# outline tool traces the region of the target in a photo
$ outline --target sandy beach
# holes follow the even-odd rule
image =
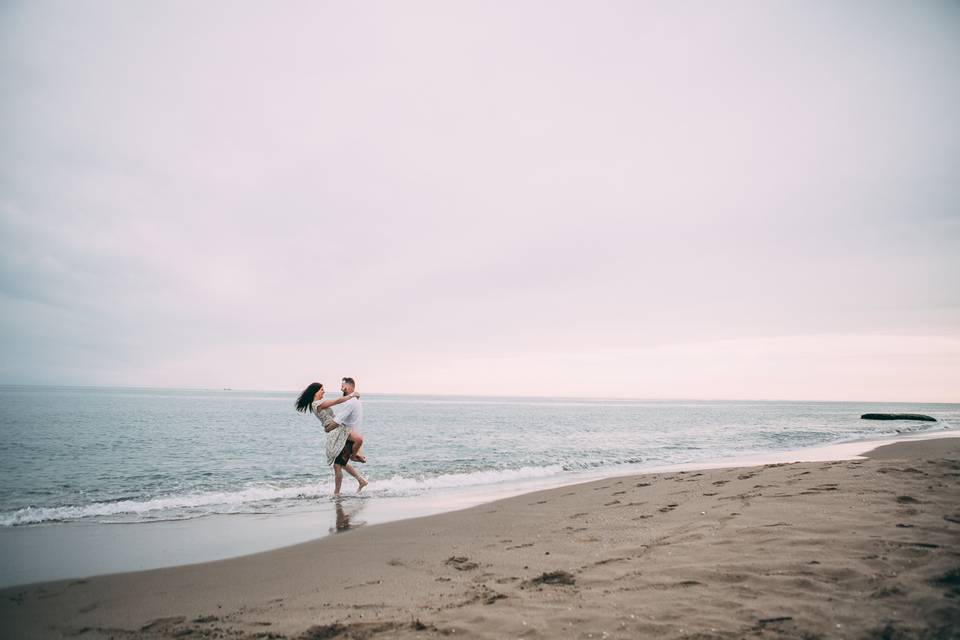
[[[441,637],[494,638],[960,638],[960,437],[894,443],[872,450],[863,459],[789,463],[620,477],[522,495],[455,512],[353,529],[323,539],[229,560],[3,589],[0,605],[3,638],[422,638]]]

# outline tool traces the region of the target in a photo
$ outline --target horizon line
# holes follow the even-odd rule
[[[824,403],[849,403],[942,404],[953,405],[960,404],[960,401],[870,400],[851,399],[843,400],[772,398],[706,398],[684,397],[657,398],[645,397],[605,396],[557,396],[537,395],[425,393],[376,391],[366,393],[373,395],[412,396],[426,396],[446,398],[488,398],[521,399],[582,400],[601,401],[666,402],[793,402]],[[292,389],[264,389],[221,387],[166,387],[111,385],[43,384],[26,384],[0,383],[0,387],[94,389],[160,390],[171,391],[228,391],[274,393],[289,393],[295,396],[299,391]]]

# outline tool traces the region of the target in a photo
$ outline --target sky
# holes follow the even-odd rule
[[[293,390],[350,375],[367,392],[653,398],[960,402],[960,3],[923,1],[631,2],[543,1],[175,2],[5,0],[0,12],[0,384],[102,385]]]

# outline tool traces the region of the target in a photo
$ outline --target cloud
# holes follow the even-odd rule
[[[960,325],[960,290],[957,286],[960,186],[950,172],[960,158],[960,129],[952,112],[960,96],[958,13],[952,4],[734,5],[722,9],[669,4],[518,3],[507,9],[481,3],[372,4],[364,8],[295,2],[267,9],[255,3],[30,3],[5,3],[0,28],[0,226],[0,300],[7,361],[0,381],[99,384],[220,385],[252,361],[259,363],[240,377],[246,386],[282,388],[327,356],[390,391],[403,376],[398,362],[420,367],[416,380],[481,359],[523,358],[517,378],[531,380],[540,360],[576,344],[583,354],[623,353],[672,345],[846,334],[853,341],[900,335],[924,358],[920,345],[954,338]],[[715,387],[702,378],[678,376],[659,393],[702,397]],[[459,373],[448,380],[494,392],[539,388],[527,383],[494,384]],[[758,397],[781,392],[760,378],[750,380]],[[576,378],[575,359],[556,369]],[[839,394],[869,391],[850,382]]]
[[[829,334],[707,341],[671,344],[646,348],[592,349],[554,353],[522,353],[499,357],[454,358],[429,372],[417,367],[398,373],[394,389],[418,388],[406,380],[430,379],[436,392],[455,394],[465,389],[494,394],[518,388],[531,395],[663,399],[738,399],[909,402],[955,402],[960,390],[955,373],[960,365],[960,337],[937,338],[896,335]]]

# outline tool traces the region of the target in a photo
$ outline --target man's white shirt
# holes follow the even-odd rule
[[[334,413],[334,420],[338,424],[352,428],[356,428],[362,423],[363,413],[361,402],[356,398],[352,398],[338,405],[333,405],[331,408]]]

